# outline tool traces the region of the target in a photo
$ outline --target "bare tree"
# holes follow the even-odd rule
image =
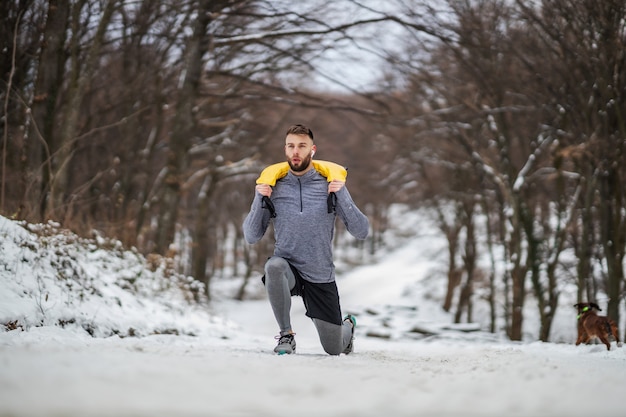
[[[498,233],[495,238],[489,237],[488,242],[501,242],[504,264],[508,266],[503,275],[503,305],[507,331],[512,340],[522,339],[523,312],[527,296],[526,284],[531,280],[541,319],[540,339],[547,340],[551,321],[558,302],[558,288],[555,281],[554,262],[546,275],[543,264],[557,259],[564,246],[565,238],[562,227],[555,230],[545,226],[554,217],[571,219],[564,210],[571,210],[572,204],[561,204],[546,212],[544,202],[554,200],[556,188],[544,185],[548,180],[551,185],[556,171],[551,165],[550,151],[560,134],[553,124],[546,122],[543,114],[549,95],[533,80],[539,68],[530,68],[528,62],[539,57],[544,49],[538,48],[529,39],[526,29],[518,24],[515,7],[501,2],[448,2],[448,14],[427,32],[436,38],[435,46],[425,49],[430,53],[420,66],[409,62],[404,67],[414,95],[429,104],[427,112],[418,104],[416,114],[423,130],[416,131],[415,138],[424,137],[426,132],[440,139],[439,143],[418,141],[419,146],[427,145],[443,166],[462,166],[462,160],[472,167],[463,171],[466,188],[482,196],[473,200],[462,193],[453,194],[443,193],[446,199],[452,198],[462,204],[482,202],[481,207],[498,210],[487,217],[499,219],[500,227],[485,229]],[[470,306],[472,274],[476,250],[470,237],[464,248],[465,267],[468,273],[457,311],[457,319],[465,305]],[[462,217],[467,218],[468,236],[473,236],[471,216],[459,216],[458,221],[463,224]],[[463,151],[465,155],[452,158],[455,147]],[[454,170],[446,180],[454,184]],[[474,206],[466,206],[464,213],[471,213]],[[490,291],[498,291],[491,278]],[[490,297],[492,311],[495,305],[493,292]],[[551,248],[546,244],[553,238],[555,243]],[[545,224],[540,231],[536,224]],[[426,41],[419,45],[431,46]]]
[[[540,10],[531,9],[522,1],[517,2],[532,31],[549,52],[551,71],[537,81],[555,97],[550,106],[552,113],[558,115],[553,121],[554,125],[566,133],[561,139],[562,157],[578,170],[584,191],[580,195],[580,222],[583,232],[577,234],[580,264],[578,271],[579,297],[594,296],[589,291],[590,258],[594,252],[590,249],[595,239],[600,243],[603,258],[606,263],[607,279],[603,286],[608,300],[608,315],[617,321],[619,317],[618,305],[622,297],[624,277],[623,263],[625,246],[626,218],[624,214],[624,138],[626,134],[624,119],[626,107],[626,56],[623,51],[625,41],[623,17],[626,7],[623,1],[616,0],[597,4],[560,1],[546,2]],[[592,205],[598,205],[599,211],[591,210]],[[595,229],[598,237],[593,239]]]

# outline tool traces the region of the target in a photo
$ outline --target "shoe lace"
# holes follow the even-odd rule
[[[294,334],[287,334],[285,335],[279,335],[275,337],[278,341],[278,344],[290,343],[292,342],[294,338]]]

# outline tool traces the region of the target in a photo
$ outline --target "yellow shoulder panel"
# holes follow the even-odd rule
[[[281,162],[269,166],[264,169],[256,181],[256,184],[266,184],[271,186],[275,185],[277,180],[283,177],[287,174],[289,170],[289,166],[287,162]]]
[[[342,166],[338,164],[328,161],[316,160],[312,160],[315,169],[322,175],[326,177],[328,182],[331,182],[335,180],[345,182],[347,177],[347,170]]]
[[[330,182],[337,180],[345,182],[347,177],[347,171],[343,166],[329,161],[312,160],[314,168]],[[287,162],[281,162],[269,166],[264,169],[256,181],[256,184],[267,184],[271,186],[275,185],[276,181],[284,177],[289,172],[289,166]]]

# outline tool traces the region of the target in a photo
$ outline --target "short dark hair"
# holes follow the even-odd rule
[[[300,124],[295,124],[290,127],[286,132],[286,136],[291,134],[298,135],[305,135],[311,138],[311,140],[314,140],[314,136],[312,130],[304,125]]]

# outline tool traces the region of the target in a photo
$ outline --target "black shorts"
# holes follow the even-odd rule
[[[307,316],[313,319],[317,319],[338,325],[342,325],[341,311],[337,286],[335,281],[327,283],[313,283],[302,278],[298,270],[290,264],[291,269],[295,277],[295,285],[291,290],[291,296],[301,296],[305,306]],[[261,280],[265,283],[265,275]]]

